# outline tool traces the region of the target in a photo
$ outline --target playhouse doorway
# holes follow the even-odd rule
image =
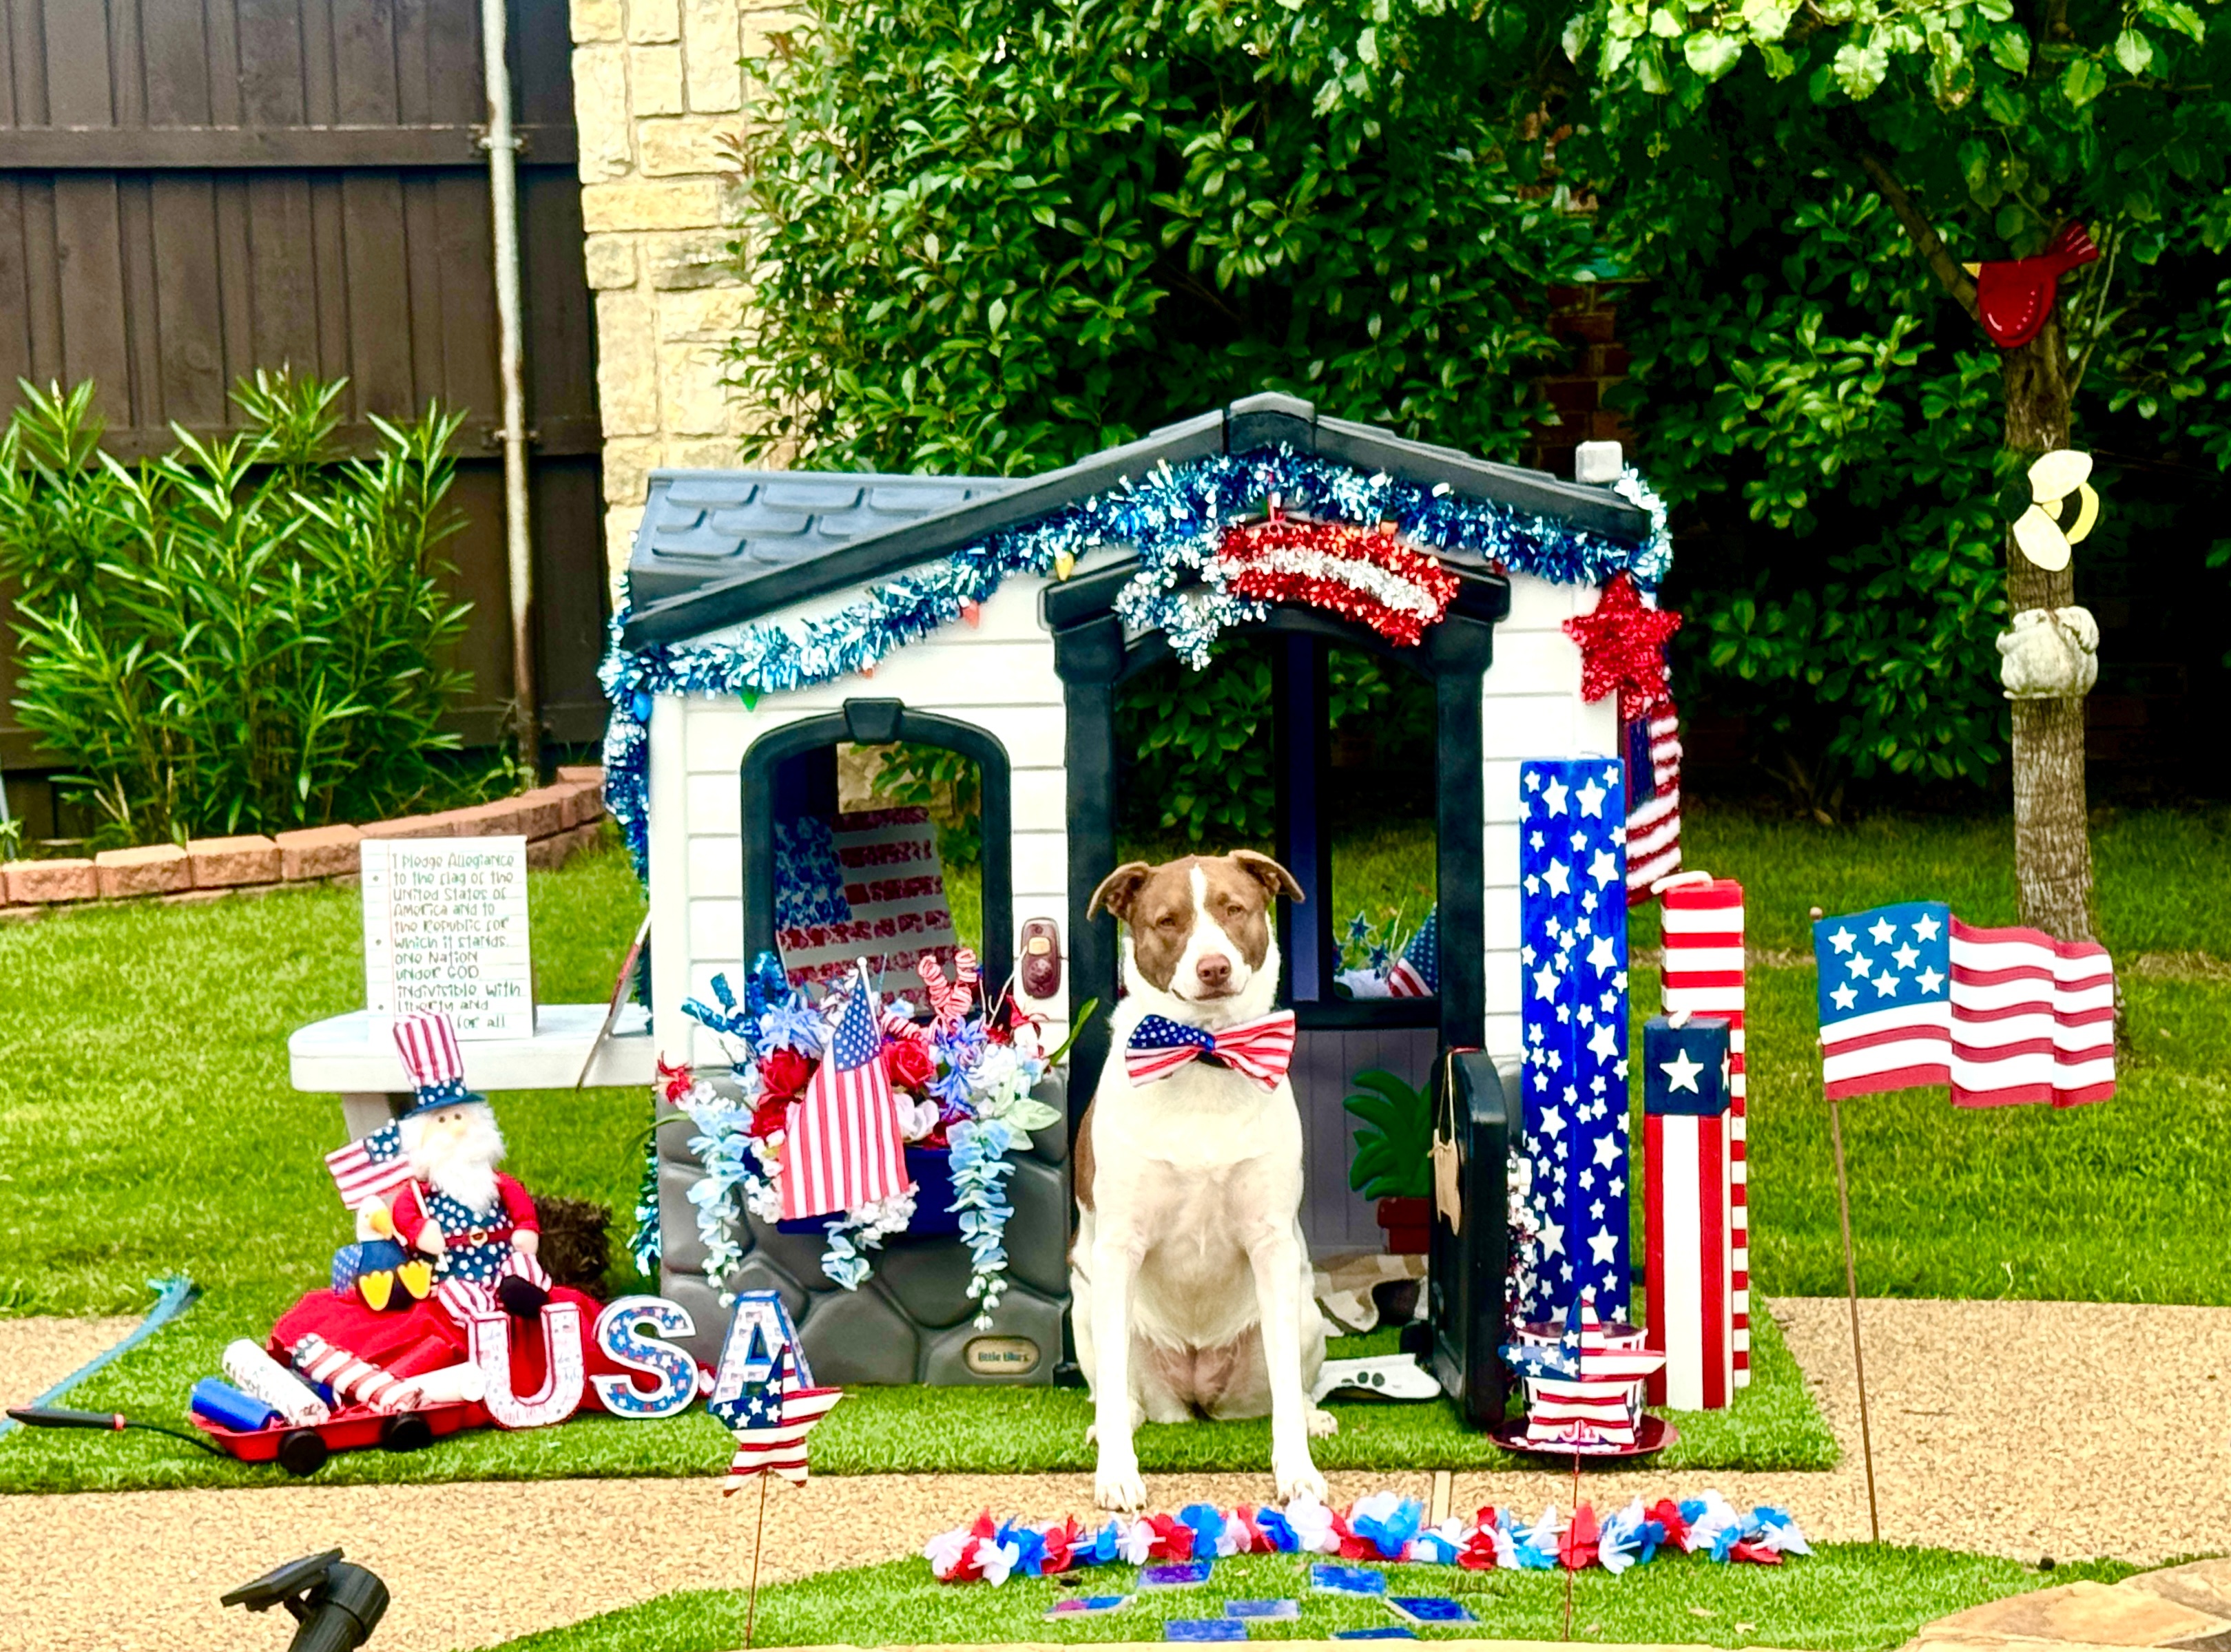
[[[1421,656],[1407,660],[1346,631],[1262,628],[1228,638],[1200,673],[1166,655],[1144,661],[1116,686],[1116,862],[1251,848],[1276,855],[1306,891],[1303,903],[1282,903],[1277,917],[1286,976],[1282,992],[1300,1022],[1292,1077],[1305,1139],[1305,1229],[1314,1254],[1379,1249],[1385,1241],[1374,1202],[1350,1186],[1355,1121],[1343,1107],[1361,1074],[1387,1074],[1372,1087],[1414,1102],[1414,1127],[1389,1142],[1401,1187],[1376,1191],[1407,1197],[1423,1192],[1427,1170],[1426,1097],[1439,1038],[1440,1010],[1432,991],[1391,996],[1386,978],[1419,936],[1428,982],[1439,978],[1427,925],[1438,887],[1439,816],[1434,683]]]
[[[949,718],[911,711],[896,700],[850,700],[841,713],[804,720],[759,738],[744,756],[740,774],[746,957],[773,950],[795,983],[831,979],[864,956],[887,994],[919,996],[918,958],[935,954],[949,971],[957,945],[977,951],[987,982],[1005,981],[1012,958],[1010,925],[985,917],[1012,912],[1011,773],[1005,747],[987,730]]]

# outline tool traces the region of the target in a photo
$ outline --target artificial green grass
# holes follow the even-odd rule
[[[1935,1618],[2008,1596],[2083,1579],[2111,1584],[2137,1569],[2113,1561],[2081,1562],[2044,1571],[2018,1562],[1940,1550],[1877,1545],[1821,1545],[1814,1555],[1770,1568],[1669,1556],[1616,1577],[1594,1569],[1572,1577],[1572,1638],[1583,1642],[1801,1649],[1809,1652],[1871,1652],[1899,1645]],[[1220,1617],[1226,1599],[1296,1597],[1302,1604],[1298,1622],[1251,1623],[1251,1640],[1326,1638],[1337,1630],[1399,1623],[1381,1604],[1309,1594],[1303,1557],[1252,1556],[1218,1560],[1206,1586],[1140,1594],[1115,1613],[1050,1622],[1043,1614],[1065,1593],[1133,1593],[1136,1572],[1129,1567],[1094,1568],[1067,1591],[1048,1579],[1016,1578],[1001,1586],[939,1584],[921,1558],[822,1573],[760,1590],[752,1642],[757,1645],[1158,1642],[1165,1618]],[[677,1592],[571,1625],[511,1640],[488,1652],[726,1652],[744,1643],[746,1597],[740,1589]],[[1457,1597],[1481,1621],[1474,1624],[1419,1629],[1420,1638],[1560,1639],[1563,1629],[1566,1573],[1537,1571],[1475,1572],[1426,1566],[1387,1568],[1391,1592]],[[731,1544],[740,1571],[747,1547]]]
[[[855,1387],[812,1436],[817,1474],[1090,1472],[1095,1460],[1084,1439],[1091,1409],[1082,1391],[1040,1387],[1007,1388]],[[559,1429],[468,1431],[405,1456],[372,1451],[339,1454],[318,1474],[319,1483],[343,1484],[566,1478],[712,1476],[726,1463],[729,1437],[707,1413],[698,1409],[665,1422],[625,1421],[588,1412]],[[1827,1469],[1837,1462],[1837,1446],[1772,1324],[1756,1326],[1756,1381],[1730,1410],[1672,1414],[1682,1438],[1654,1461],[1669,1470]],[[0,1439],[0,1494],[280,1484],[282,1470],[238,1464],[154,1433],[17,1431]],[[68,1404],[186,1429],[185,1398],[195,1379],[217,1371],[222,1348],[236,1336],[260,1340],[296,1291],[279,1300],[236,1294],[199,1304],[141,1348],[72,1392]],[[1341,1431],[1312,1445],[1320,1468],[1389,1471],[1529,1466],[1458,1423],[1452,1408],[1438,1401],[1415,1405],[1335,1403]],[[1136,1444],[1147,1472],[1225,1471],[1265,1474],[1270,1455],[1267,1421],[1142,1426]],[[1391,1337],[1341,1339],[1335,1355],[1386,1352]]]

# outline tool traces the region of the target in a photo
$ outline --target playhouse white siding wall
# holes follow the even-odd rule
[[[1042,579],[1017,576],[983,605],[978,627],[957,623],[887,657],[870,680],[857,676],[762,699],[749,711],[738,699],[660,696],[650,728],[650,893],[656,1040],[667,1060],[717,1061],[717,1041],[679,1012],[684,997],[708,997],[713,974],[740,975],[743,942],[739,768],[747,748],[761,735],[802,719],[839,711],[847,697],[883,697],[984,727],[1004,743],[1012,768],[1013,910],[985,917],[1016,930],[1029,917],[1052,916],[1066,933],[1068,913],[1064,704],[1051,638],[1038,618]],[[1521,758],[1617,753],[1615,701],[1582,702],[1579,649],[1560,629],[1562,620],[1594,608],[1595,592],[1514,575],[1511,614],[1496,630],[1493,662],[1484,681],[1486,1041],[1491,1054],[1505,1060],[1519,1052],[1517,772]]]
[[[659,696],[650,727],[650,892],[656,1042],[668,1060],[716,1061],[717,1040],[680,1013],[684,997],[706,997],[715,972],[739,978],[743,945],[740,768],[745,752],[761,736],[803,719],[839,712],[848,698],[896,698],[915,709],[977,725],[1003,743],[1012,767],[1013,909],[985,920],[1007,923],[1012,944],[1022,920],[1051,916],[1067,927],[1067,803],[1064,779],[1065,712],[1050,636],[1038,618],[1041,578],[1015,576],[981,606],[978,626],[954,623],[886,657],[870,679],[854,675],[787,693],[766,694],[750,710],[736,698]]]
[[[1577,645],[1561,630],[1563,620],[1593,610],[1598,593],[1591,588],[1561,585],[1514,573],[1510,615],[1495,630],[1492,663],[1484,680],[1483,747],[1485,819],[1484,844],[1486,1049],[1501,1063],[1521,1051],[1518,859],[1518,769],[1523,759],[1618,754],[1619,735],[1615,695],[1589,704],[1581,698],[1581,656]]]

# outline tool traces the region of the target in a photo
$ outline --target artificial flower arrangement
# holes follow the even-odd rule
[[[1530,1526],[1511,1511],[1484,1507],[1469,1522],[1458,1516],[1430,1525],[1421,1501],[1386,1490],[1335,1510],[1304,1494],[1284,1508],[1245,1506],[1225,1512],[1205,1503],[1083,1528],[1073,1518],[1059,1522],[994,1521],[987,1512],[971,1526],[934,1537],[922,1551],[938,1580],[1003,1584],[1009,1578],[1057,1575],[1089,1565],[1206,1559],[1243,1554],[1299,1553],[1359,1560],[1460,1566],[1467,1570],[1601,1568],[1615,1575],[1664,1552],[1702,1555],[1714,1561],[1778,1565],[1785,1555],[1811,1553],[1803,1534],[1788,1512],[1765,1505],[1741,1513],[1715,1490],[1687,1500],[1662,1499],[1646,1507],[1639,1497],[1600,1519],[1583,1502],[1567,1522],[1552,1505]]]
[[[661,1067],[664,1096],[698,1127],[690,1145],[705,1172],[689,1191],[708,1252],[707,1274],[720,1279],[743,1257],[737,1229],[745,1209],[765,1223],[798,1223],[805,1206],[795,1187],[786,1199],[786,1171],[801,1161],[799,1133],[812,1127],[818,1106],[870,1109],[894,1123],[909,1157],[926,1168],[942,1154],[954,1193],[946,1209],[972,1256],[968,1296],[978,1303],[977,1328],[988,1328],[1006,1284],[1005,1232],[1012,1210],[1005,1187],[1030,1133],[1060,1123],[1062,1114],[1031,1094],[1068,1048],[1045,1051],[1037,1020],[1018,1012],[1007,991],[994,1004],[980,1001],[974,955],[960,948],[951,981],[932,956],[918,964],[931,1018],[920,1023],[905,999],[878,1007],[865,963],[816,997],[789,983],[775,954],[762,952],[747,974],[741,1002],[724,976],[713,978],[714,1005],[691,998],[683,1010],[721,1037],[733,1060],[734,1098],[687,1070]],[[812,1211],[829,1236],[822,1270],[839,1287],[855,1291],[872,1273],[872,1255],[889,1236],[932,1224],[917,1219],[919,1179],[894,1169],[848,1184],[853,1196],[839,1209]],[[870,1030],[847,1049],[847,1028]],[[841,1069],[850,1082],[831,1081]]]

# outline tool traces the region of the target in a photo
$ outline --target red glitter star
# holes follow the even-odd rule
[[[1623,722],[1639,717],[1671,700],[1665,654],[1665,641],[1683,624],[1680,614],[1645,606],[1630,577],[1623,572],[1602,587],[1597,606],[1590,614],[1565,620],[1562,629],[1581,648],[1583,656],[1583,700],[1598,700],[1616,688],[1620,694],[1620,713]]]

